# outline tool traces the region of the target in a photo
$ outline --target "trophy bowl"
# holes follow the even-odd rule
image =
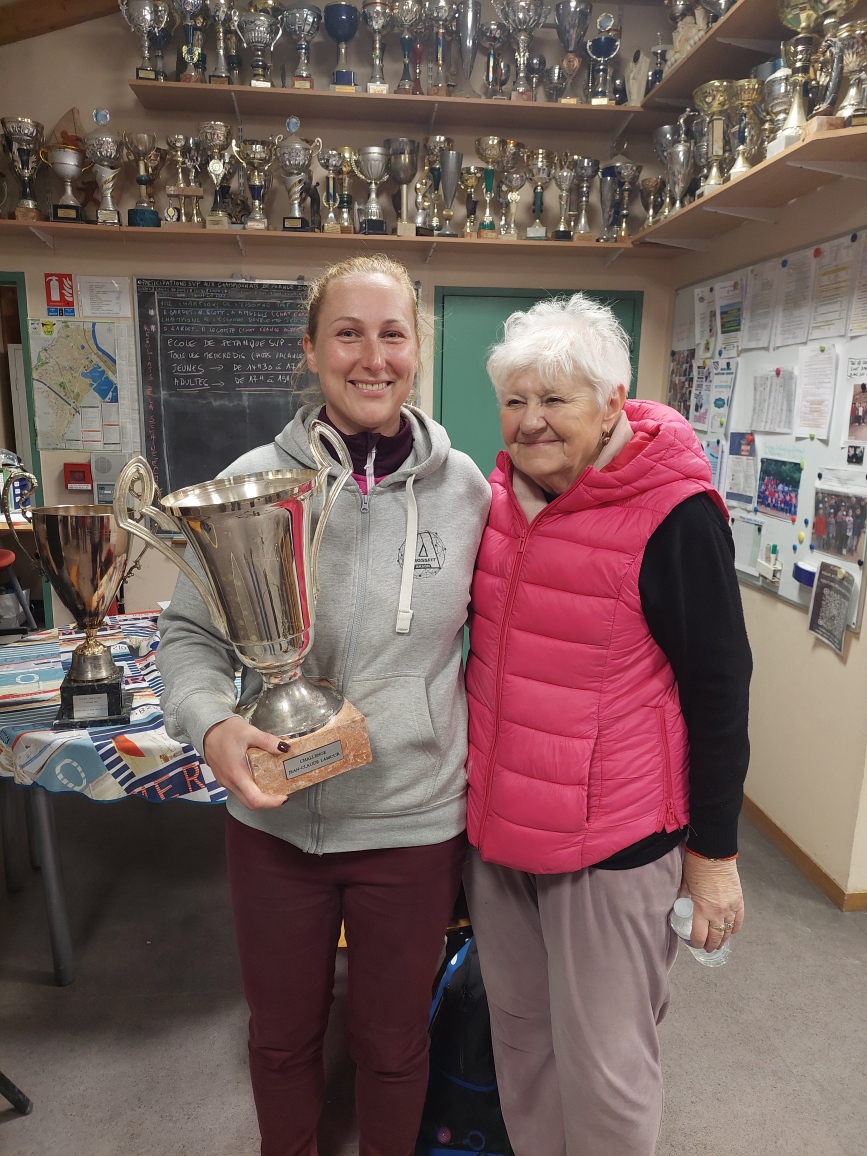
[[[415,177],[418,169],[420,142],[406,137],[387,138],[383,143],[389,154],[389,172],[400,187],[401,207],[396,230],[398,236],[415,236],[415,224],[409,221],[409,200],[408,187]]]
[[[699,86],[693,93],[693,100],[699,112],[709,116],[720,115],[728,109],[732,102],[732,82],[720,80],[711,80]]]
[[[40,150],[40,159],[49,165],[55,174],[64,183],[64,190],[57,205],[54,209],[55,219],[70,219],[79,220],[81,216],[81,207],[72,190],[72,183],[80,179],[85,169],[91,167],[87,162],[85,148],[71,145],[55,145]],[[62,207],[72,211],[68,213],[61,212]]]
[[[677,138],[678,134],[677,124],[659,126],[652,134],[653,142],[657,157],[662,165],[666,165],[668,150]]]
[[[359,25],[359,10],[351,3],[333,3],[325,6],[323,13],[326,33],[337,44],[337,62],[333,76],[334,84],[355,86],[355,73],[347,67],[346,45],[356,36]]]
[[[476,138],[475,145],[477,156],[490,168],[496,169],[502,161],[506,151],[507,143],[505,139],[495,136]]]
[[[665,177],[661,175],[643,178],[639,184],[639,191],[641,202],[646,214],[643,228],[649,228],[656,222],[656,218],[662,207],[664,201],[665,183]]]
[[[562,47],[567,54],[576,54],[587,30],[592,9],[592,5],[584,0],[560,0],[554,7],[556,29]]]

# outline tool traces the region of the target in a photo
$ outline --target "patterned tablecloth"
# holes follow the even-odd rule
[[[84,636],[72,628],[40,632],[0,648],[0,774],[26,786],[36,783],[52,792],[75,792],[99,801],[112,801],[136,794],[156,803],[177,798],[206,803],[223,803],[227,792],[217,784],[209,767],[192,748],[167,736],[158,704],[163,685],[153,657],[159,641],[157,626],[158,612],[108,617],[98,636],[111,648],[113,658],[124,670],[124,686],[135,694],[129,726],[54,731],[50,728],[59,707],[59,685],[71,661],[71,653]]]

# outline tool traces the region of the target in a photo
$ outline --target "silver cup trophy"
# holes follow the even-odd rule
[[[232,141],[231,150],[245,171],[252,204],[250,213],[245,223],[245,229],[252,231],[267,231],[269,226],[264,210],[264,202],[269,180],[268,174],[274,159],[276,145],[283,139],[282,135],[274,138]]]
[[[120,213],[113,199],[113,192],[124,163],[124,144],[122,134],[108,128],[110,116],[107,110],[98,109],[92,114],[96,127],[85,139],[85,151],[88,158],[92,163],[100,195],[100,204],[97,213],[97,224],[120,226]]]
[[[559,160],[554,170],[553,179],[559,193],[560,217],[557,228],[553,234],[553,239],[560,241],[573,241],[573,234],[568,225],[567,219],[571,192],[577,181],[577,175],[569,157],[564,155]]]
[[[562,0],[554,7],[556,29],[564,54],[560,62],[566,81],[566,92],[576,77],[582,65],[578,53],[587,30],[592,9],[592,5],[582,0]],[[562,96],[561,101],[568,103],[577,103],[577,98]]]
[[[226,52],[226,32],[232,20],[232,5],[231,0],[207,0],[207,8],[214,25],[216,36],[216,61],[214,69],[208,76],[209,84],[228,85],[231,79]]]
[[[380,146],[366,146],[357,150],[353,155],[352,163],[355,174],[368,184],[368,200],[359,212],[360,220],[360,233],[367,235],[383,235],[387,233],[386,224],[377,197],[377,187],[389,177],[390,151],[388,147]]]
[[[588,235],[592,232],[589,222],[588,215],[591,186],[599,171],[599,161],[593,157],[577,157],[574,165],[578,182],[578,218],[573,237],[582,237]]]
[[[136,80],[158,80],[159,72],[151,55],[151,48],[154,38],[165,28],[169,14],[168,6],[156,0],[119,0],[119,7],[130,28],[139,36],[142,58],[141,63],[136,69]]]
[[[367,93],[380,94],[388,94],[390,88],[385,81],[383,66],[385,47],[384,36],[394,25],[394,10],[392,5],[382,0],[365,0],[362,6],[362,19],[372,38],[372,72],[366,87]]]
[[[322,225],[322,232],[327,233],[338,233],[342,231],[336,213],[339,202],[337,188],[337,179],[342,170],[344,158],[338,149],[320,150],[318,160],[326,175],[326,186],[323,201],[326,211],[326,215]]]
[[[122,691],[122,671],[113,661],[110,650],[97,639],[97,633],[123,581],[137,568],[144,550],[133,564],[130,560],[130,533],[116,523],[109,505],[78,505],[43,507],[21,506],[21,513],[32,524],[36,558],[32,557],[19,538],[12,521],[10,501],[11,486],[23,476],[29,483],[21,498],[26,502],[39,486],[34,475],[16,470],[8,476],[2,491],[2,508],[8,525],[19,547],[35,564],[86,637],[73,653],[70,668],[60,687],[61,706],[53,726],[59,729],[128,723],[133,693]]]
[[[233,19],[233,25],[243,45],[252,49],[253,55],[250,66],[252,74],[250,87],[272,87],[271,68],[271,53],[282,33],[281,24],[276,15],[266,9],[255,11],[248,11],[240,14],[236,12]]]
[[[416,236],[415,225],[409,218],[409,186],[415,178],[418,168],[420,145],[418,141],[403,137],[385,139],[384,144],[389,153],[389,171],[399,186],[401,206],[395,232],[399,236]]]
[[[287,193],[290,203],[289,214],[283,218],[283,231],[311,231],[311,222],[302,215],[300,199],[308,179],[314,155],[318,154],[323,146],[320,137],[309,143],[296,135],[300,126],[299,118],[290,117],[285,124],[290,135],[277,146],[276,153],[277,161],[283,175]]]
[[[315,5],[305,4],[292,7],[283,11],[282,16],[283,29],[294,42],[298,53],[298,63],[289,87],[297,89],[312,89],[316,86],[309,65],[310,43],[315,37],[321,25],[322,19],[321,9]]]
[[[472,86],[471,77],[478,49],[481,18],[481,0],[462,0],[457,6],[456,21],[457,42],[460,61],[459,80],[453,95],[461,97],[480,98],[480,93]]]
[[[527,76],[527,63],[530,52],[530,45],[533,33],[541,26],[549,11],[540,0],[494,0],[494,6],[499,17],[508,29],[515,53],[516,61],[516,72],[511,95],[512,100],[532,101],[533,97],[532,89]]]
[[[223,122],[213,121],[200,124],[198,130],[200,143],[207,159],[207,171],[214,184],[214,200],[210,211],[205,218],[206,227],[224,229],[229,228],[229,216],[223,200],[222,183],[228,167],[228,153],[232,139],[230,127]]]
[[[193,584],[203,600],[216,629],[230,641],[242,665],[259,675],[263,687],[252,701],[235,711],[256,728],[291,741],[289,757],[282,758],[249,748],[248,761],[261,788],[283,794],[372,761],[364,719],[331,685],[310,682],[302,672],[302,662],[313,644],[320,544],[337,496],[352,473],[352,463],[340,438],[326,425],[314,419],[307,433],[318,468],[277,471],[219,479],[177,491],[156,502],[153,475],[143,458],[133,458],[122,470],[115,489],[114,510],[116,521],[124,531],[142,538],[175,564]],[[204,577],[148,527],[148,518],[160,528],[183,533]],[[328,491],[315,531],[311,536],[313,499],[324,491],[333,462],[322,445],[327,440],[338,454],[341,470]]]
[[[441,183],[441,189],[443,201],[443,226],[439,233],[439,237],[458,237],[451,224],[454,214],[452,207],[460,179],[463,154],[450,148],[441,150],[440,155]]]
[[[49,166],[58,178],[63,182],[64,190],[58,202],[52,205],[52,220],[77,222],[83,219],[81,204],[74,195],[72,186],[92,164],[87,158],[85,149],[82,145],[68,144],[56,144],[40,149],[40,159]]]
[[[0,120],[3,131],[3,146],[10,158],[15,174],[21,184],[21,194],[14,213],[15,219],[22,220],[43,220],[43,214],[38,210],[32,183],[40,166],[40,150],[43,142],[44,128],[41,123],[26,117],[5,117]]]

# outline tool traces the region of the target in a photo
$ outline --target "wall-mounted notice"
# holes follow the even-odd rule
[[[864,559],[865,539],[867,535],[867,493],[854,479],[852,484],[841,483],[840,487],[828,485],[817,485],[815,493],[812,544],[816,551],[855,563]]]
[[[708,430],[719,435],[725,435],[731,404],[738,362],[734,358],[725,360],[715,359],[710,363],[712,382],[710,401],[710,413]]]
[[[857,270],[853,287],[849,316],[848,331],[848,337],[854,337],[867,335],[867,243],[865,243],[865,234],[854,234],[857,238],[856,247],[858,251]]]
[[[104,277],[78,276],[79,311],[82,316],[88,318],[131,318],[130,277]]]
[[[710,465],[712,474],[712,483],[716,489],[720,489],[723,483],[723,476],[722,467],[725,456],[725,450],[722,440],[718,438],[708,438],[699,440]]]
[[[833,406],[836,376],[836,346],[831,345],[812,348],[802,347],[799,351],[799,388],[796,406],[795,437],[807,437],[811,435],[823,440],[827,439]]]
[[[733,518],[732,531],[735,549],[735,567],[754,576],[758,576],[758,571],[756,566],[761,545],[762,533],[762,523],[757,519],[741,516]]]
[[[294,376],[301,356],[301,340],[306,322],[303,283],[136,279],[137,318],[144,415],[144,451],[162,493],[209,479],[245,451],[272,440],[296,411],[299,385]]]
[[[697,359],[701,360],[713,356],[715,349],[716,321],[716,312],[714,300],[714,288],[711,284],[694,288],[695,315],[695,354]]]
[[[707,432],[710,413],[710,395],[712,383],[712,372],[709,364],[701,363],[696,363],[694,371],[693,394],[690,406],[689,420],[694,429]]]
[[[807,341],[812,309],[812,292],[816,261],[812,250],[803,250],[781,260],[782,279],[774,339],[775,347],[802,344]]]
[[[755,503],[758,478],[755,440],[752,433],[730,433],[729,440],[725,501],[729,503],[753,507]]]
[[[716,313],[717,342],[716,355],[722,358],[733,358],[738,356],[741,341],[743,314],[743,282],[741,278],[716,283],[714,294]]]
[[[808,631],[832,647],[838,654],[842,654],[851,601],[855,588],[855,576],[843,568],[823,561],[819,567],[814,584],[809,614]]]
[[[798,497],[801,481],[802,467],[799,462],[763,457],[761,461],[757,500],[758,512],[771,516],[791,520],[797,517],[798,510]]]
[[[774,371],[753,375],[753,407],[750,425],[754,430],[773,433],[791,433],[793,428],[796,393],[796,381],[794,369],[786,367],[778,367]]]
[[[842,444],[853,442],[867,442],[867,358],[857,357],[848,357],[847,361],[846,382],[846,390],[849,401],[849,405],[844,415],[844,425],[842,437]]]
[[[684,417],[689,417],[693,386],[695,352],[694,348],[671,351],[670,371],[666,403]]]
[[[746,295],[741,343],[741,349],[761,349],[768,348],[772,335],[776,290],[781,270],[779,262],[769,261],[749,269],[746,280]]]
[[[852,274],[857,261],[859,246],[852,241],[856,234],[833,241],[821,247],[816,263],[810,331],[810,340],[841,337],[846,333],[849,309]]]

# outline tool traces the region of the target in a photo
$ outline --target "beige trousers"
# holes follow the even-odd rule
[[[666,922],[681,881],[682,852],[679,847],[650,865],[625,871],[588,870],[556,875],[533,875],[483,862],[473,847],[465,871],[465,885],[490,1009],[495,1060],[504,1118],[516,1156],[653,1156],[662,1118],[663,1094],[657,1026],[666,1015],[669,999],[668,975],[676,954],[678,941]]]

